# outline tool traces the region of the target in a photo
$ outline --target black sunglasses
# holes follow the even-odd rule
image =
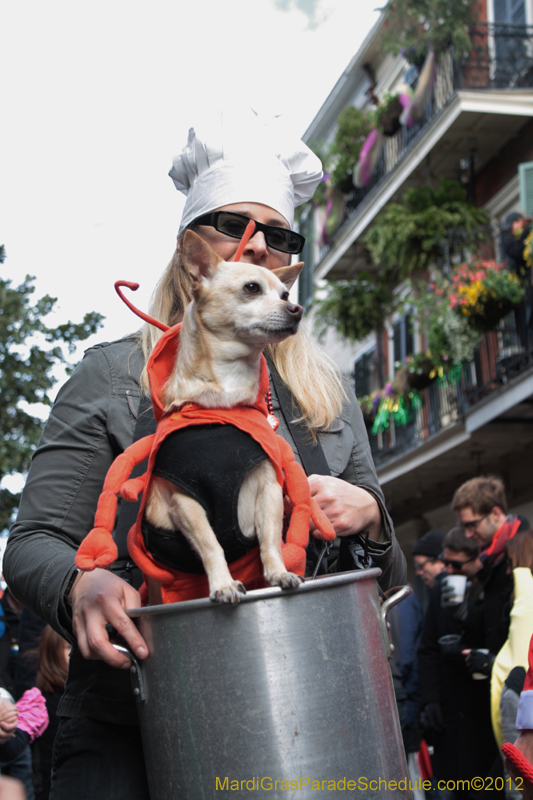
[[[463,529],[467,530],[470,529],[474,530],[480,523],[488,517],[491,512],[488,513],[479,518],[478,519],[463,523],[462,524]],[[461,525],[461,523],[458,524]]]
[[[451,559],[447,559],[440,555],[439,560],[446,566],[452,566],[452,568],[459,570],[466,564],[470,563],[475,560],[479,556],[475,555],[463,561]]]
[[[218,231],[233,238],[241,239],[250,220],[250,218],[237,213],[225,211],[217,211],[197,217],[189,226],[206,225],[213,227]],[[305,238],[297,232],[280,227],[262,224],[254,220],[255,225],[254,234],[259,231],[263,232],[267,245],[273,249],[290,254],[297,254],[301,252],[305,243]]]

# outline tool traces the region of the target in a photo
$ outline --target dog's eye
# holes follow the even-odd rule
[[[281,299],[285,301],[289,299],[289,293],[290,292],[286,291],[282,293],[281,298]]]
[[[261,288],[259,284],[255,283],[249,283],[244,286],[244,291],[249,294],[255,295],[261,293]]]

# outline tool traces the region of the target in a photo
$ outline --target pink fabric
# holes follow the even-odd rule
[[[366,186],[370,180],[374,168],[377,162],[377,159],[381,150],[382,138],[378,130],[375,128],[370,131],[367,137],[360,152],[356,172],[356,182],[357,186],[362,187]]]
[[[45,699],[39,690],[35,687],[26,691],[16,704],[19,712],[17,727],[30,735],[30,743],[44,732],[48,726],[49,720]]]
[[[404,110],[400,118],[400,123],[407,127],[413,126],[416,122],[422,118],[426,104],[430,98],[436,77],[435,55],[433,50],[430,50],[422,68],[415,93],[405,106],[401,95],[400,100],[404,108]]]
[[[526,690],[533,690],[533,636],[531,637],[528,655],[528,662],[529,668],[526,677],[523,689]]]

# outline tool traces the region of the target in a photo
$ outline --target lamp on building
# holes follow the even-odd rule
[[[469,144],[470,155],[460,159],[457,170],[459,184],[467,190],[468,200],[473,203],[475,199],[475,165],[477,149],[477,140],[471,137],[468,142]]]

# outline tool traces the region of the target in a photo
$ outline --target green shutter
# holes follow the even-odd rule
[[[520,207],[528,217],[533,216],[533,161],[520,164],[518,167],[519,181]]]

